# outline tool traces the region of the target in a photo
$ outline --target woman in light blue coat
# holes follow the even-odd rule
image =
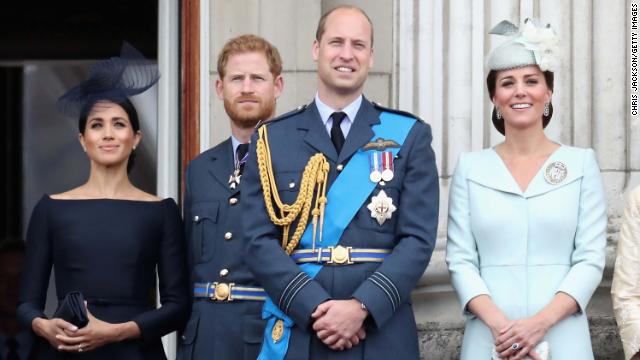
[[[488,359],[492,358],[517,359],[593,359],[585,308],[601,279],[605,261],[606,206],[600,173],[593,150],[561,145],[547,138],[543,130],[552,117],[553,72],[557,67],[557,37],[552,29],[527,20],[521,30],[505,20],[493,29],[492,33],[512,36],[509,40],[492,52],[488,60],[489,72],[487,83],[491,99],[495,106],[492,116],[493,124],[505,137],[505,141],[492,148],[461,155],[453,177],[450,190],[447,253],[446,258],[454,287],[467,317],[461,359]]]

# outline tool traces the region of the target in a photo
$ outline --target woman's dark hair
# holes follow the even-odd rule
[[[122,107],[127,114],[129,118],[134,134],[140,130],[139,118],[136,110],[134,106],[127,97],[123,101],[104,100],[107,101],[112,102]],[[98,102],[95,102],[89,106],[85,107],[86,111],[83,111],[78,121],[78,128],[80,133],[84,134],[86,127],[88,116],[93,107]],[[130,172],[133,167],[134,163],[135,155],[135,150],[133,150],[130,155],[128,160],[127,167],[127,172]]]
[[[487,79],[487,85],[490,97],[490,99],[493,99],[495,95],[497,76],[499,71],[495,70],[491,70],[488,74]],[[492,111],[492,121],[495,128],[503,135],[505,135],[504,119],[498,119],[496,115],[496,110],[495,105]],[[543,71],[543,75],[547,84],[548,88],[553,92],[554,84],[554,73],[550,71]],[[543,129],[548,125],[552,117],[553,113],[553,106],[551,102],[549,102],[549,113],[547,116],[543,115],[542,120]]]

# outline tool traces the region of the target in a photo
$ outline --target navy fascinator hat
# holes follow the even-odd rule
[[[91,68],[89,78],[72,88],[59,98],[57,104],[60,111],[67,116],[78,117],[86,115],[96,102],[105,100],[120,103],[135,95],[142,93],[155,84],[159,79],[160,75],[156,64],[149,60],[145,59],[143,55],[129,43],[123,42],[120,57],[114,57],[98,62]]]

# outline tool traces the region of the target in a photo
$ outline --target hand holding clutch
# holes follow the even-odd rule
[[[542,360],[551,360],[551,357],[549,345],[547,341],[542,341],[535,346],[534,351],[539,355]],[[496,351],[495,346],[492,351],[491,360],[501,360],[498,353]],[[533,359],[529,356],[525,356],[523,360],[531,360]]]
[[[53,317],[62,319],[80,328],[85,327],[88,323],[88,319],[84,296],[78,291],[73,291],[66,294],[64,298],[60,302],[56,311]]]

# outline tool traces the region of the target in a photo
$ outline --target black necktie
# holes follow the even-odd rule
[[[333,120],[332,126],[330,131],[331,137],[332,142],[339,155],[345,141],[345,138],[340,126],[343,120],[347,115],[343,112],[335,112],[330,116]]]
[[[16,340],[12,337],[11,337],[5,341],[8,348],[7,360],[19,360],[19,357],[17,352],[18,344]]]
[[[247,154],[249,146],[249,145],[248,143],[246,144],[239,144],[237,148],[236,149],[236,157],[237,169],[239,170],[239,174],[243,174],[242,173],[246,159]]]

